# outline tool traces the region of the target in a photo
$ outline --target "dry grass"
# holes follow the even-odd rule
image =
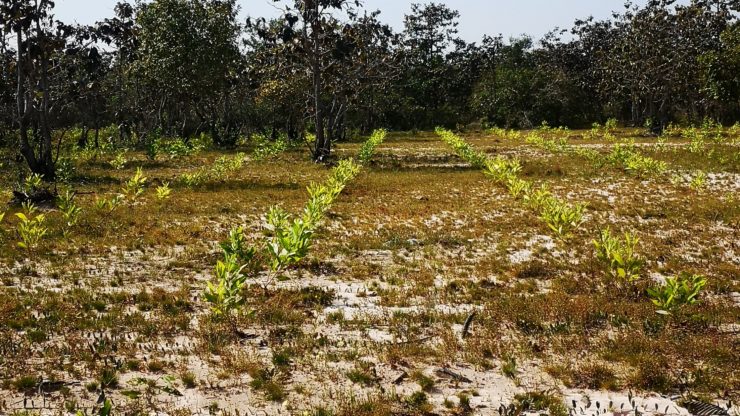
[[[218,255],[217,244],[233,225],[244,225],[254,239],[260,235],[260,216],[274,203],[296,212],[306,200],[305,185],[323,179],[327,170],[308,161],[303,151],[290,151],[266,162],[249,161],[230,177],[187,189],[176,177],[212,163],[224,153],[212,151],[181,159],[150,161],[141,153],[129,153],[124,170],[111,169],[104,154],[96,161],[79,162],[72,184],[83,212],[79,224],[65,232],[59,212],[47,206],[49,233],[32,254],[16,247],[16,208],[12,206],[0,228],[0,414],[29,410],[91,408],[104,390],[120,413],[156,409],[172,414],[241,413],[259,410],[354,415],[497,413],[499,405],[561,414],[574,396],[584,397],[605,389],[616,404],[629,390],[639,392],[646,413],[653,392],[737,400],[740,387],[737,358],[740,315],[740,215],[738,146],[709,144],[705,156],[687,151],[684,139],[670,138],[665,149],[655,148],[653,138],[637,137],[644,154],[669,163],[670,174],[640,179],[612,166],[597,168],[576,155],[547,153],[524,142],[482,134],[466,135],[471,144],[488,153],[520,157],[523,176],[537,184],[546,184],[562,199],[589,203],[587,221],[567,242],[554,239],[537,216],[480,173],[458,159],[431,133],[391,135],[367,170],[342,193],[320,231],[310,257],[267,290],[255,285],[245,293],[248,309],[237,319],[238,333],[211,315],[200,296]],[[639,253],[648,260],[640,281],[629,287],[615,285],[596,261],[591,241],[606,224],[617,232],[632,231],[640,237]],[[710,282],[699,303],[668,317],[658,315],[644,292],[657,279],[680,271],[702,273]],[[97,198],[116,194],[139,165],[150,180],[144,196],[110,211],[94,207]],[[671,179],[671,175],[698,170],[717,174],[701,191]],[[606,154],[611,143],[588,138],[586,132],[567,132],[569,145],[590,146]],[[158,202],[152,188],[164,182],[172,182],[172,198]],[[476,310],[468,338],[460,338],[463,321]],[[339,145],[339,156],[355,155],[358,143]],[[14,173],[4,170],[0,185],[8,190]],[[624,130],[617,137],[632,137],[638,132]]]

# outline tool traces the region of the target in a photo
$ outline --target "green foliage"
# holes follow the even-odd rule
[[[122,151],[116,154],[116,155],[109,163],[114,169],[118,170],[122,170],[125,166],[128,161],[127,160],[125,156],[125,153],[126,152]]]
[[[546,392],[528,392],[524,394],[518,394],[514,397],[517,404],[517,412],[514,414],[532,413],[539,414],[546,412],[551,416],[568,416],[568,410],[565,405],[563,399]]]
[[[198,171],[193,173],[185,173],[180,176],[180,179],[183,184],[189,188],[197,186],[203,183],[208,178],[207,174],[201,171]]]
[[[219,316],[230,316],[244,305],[244,299],[241,294],[248,277],[243,273],[246,268],[251,267],[256,251],[253,247],[247,247],[246,239],[243,228],[238,227],[230,230],[228,241],[219,243],[224,255],[223,261],[218,261],[215,270],[216,283],[209,282],[203,294],[203,298],[211,304],[212,311]]]
[[[275,156],[286,151],[289,147],[289,143],[287,139],[284,135],[280,135],[277,139],[271,140],[264,135],[260,134],[255,134],[250,138],[255,144],[253,155],[254,160],[264,160]]]
[[[531,209],[539,211],[546,204],[551,200],[555,198],[553,194],[549,190],[545,184],[536,189],[530,189],[529,192],[525,193],[523,199],[525,204]]]
[[[302,217],[291,221],[288,213],[278,207],[272,207],[267,215],[265,228],[270,232],[271,236],[270,240],[267,244],[267,251],[271,259],[270,267],[275,272],[281,270],[290,265],[298,262],[306,256],[311,246],[311,240],[314,232],[314,228],[311,223],[304,221]]]
[[[706,286],[707,280],[704,276],[693,274],[681,273],[678,275],[667,278],[664,285],[648,289],[647,292],[653,304],[660,308],[657,312],[661,314],[671,314],[685,305],[690,305],[696,303],[701,290]]]
[[[243,227],[236,227],[231,229],[227,240],[220,243],[220,245],[225,257],[234,257],[242,264],[249,264],[254,260],[257,250],[253,247],[248,245],[245,233]]]
[[[69,183],[75,174],[76,168],[73,158],[69,157],[60,157],[56,164],[56,178],[58,182],[65,183]]]
[[[518,371],[518,367],[516,359],[514,356],[508,356],[502,366],[502,372],[507,378],[512,379],[516,379]]]
[[[44,225],[46,218],[44,214],[36,214],[37,208],[32,203],[24,203],[23,206],[24,213],[16,213],[16,216],[20,221],[17,226],[18,235],[21,241],[17,243],[18,247],[28,250],[34,250],[43,237],[47,234],[48,230]]]
[[[697,129],[692,127],[682,131],[682,137],[689,139],[689,143],[685,146],[687,150],[692,153],[703,153],[707,146],[706,143],[708,136],[707,132],[702,129]]]
[[[243,288],[246,282],[246,276],[242,273],[244,266],[238,266],[236,256],[226,254],[223,261],[218,261],[215,270],[216,284],[209,281],[203,295],[204,300],[210,303],[212,310],[216,315],[223,316],[227,316],[242,307],[245,301],[241,294]]]
[[[583,224],[586,205],[582,203],[578,203],[574,205],[569,204],[556,198],[550,198],[545,200],[540,209],[540,217],[548,226],[552,230],[561,238],[567,238],[575,230]]]
[[[611,164],[622,166],[626,172],[634,174],[640,177],[645,176],[651,176],[663,174],[667,171],[667,166],[666,162],[656,160],[641,154],[637,151],[633,142],[629,142],[622,144],[616,144],[613,148],[607,159]]]
[[[170,185],[169,182],[164,182],[164,183],[156,188],[156,196],[158,200],[164,200],[170,198],[172,190],[169,185]]]
[[[41,174],[34,173],[27,176],[24,180],[21,186],[21,191],[28,195],[35,193],[43,188],[43,178]]]
[[[240,152],[232,157],[222,157],[218,159],[209,167],[205,167],[191,173],[185,173],[180,175],[179,179],[181,183],[188,187],[193,187],[198,186],[208,181],[215,181],[227,179],[233,173],[243,167],[246,155]]]
[[[128,196],[132,198],[132,199],[136,199],[144,193],[144,188],[147,182],[148,178],[144,176],[142,168],[138,167],[136,172],[124,185],[122,190],[123,194]]]
[[[103,406],[99,409],[98,416],[110,416],[112,411],[112,403],[109,399],[105,399]]]
[[[707,178],[707,174],[700,170],[695,173],[690,183],[690,186],[693,190],[698,191],[702,190],[706,185]]]
[[[241,293],[248,277],[243,273],[245,270],[256,271],[263,267],[268,269],[268,279],[272,279],[288,267],[297,263],[306,257],[311,247],[313,236],[328,209],[347,184],[359,174],[361,166],[352,159],[340,161],[332,170],[324,184],[312,184],[308,187],[309,199],[300,217],[294,218],[280,207],[272,207],[265,216],[264,223],[266,234],[260,249],[249,245],[243,227],[238,227],[231,229],[227,240],[219,244],[225,256],[223,261],[219,261],[216,267],[216,283],[209,282],[203,296],[212,306],[212,310],[218,315],[226,315],[240,308],[243,304]],[[265,257],[259,255],[264,251]]]
[[[585,203],[572,205],[560,200],[553,195],[544,186],[534,190],[531,182],[518,178],[522,168],[518,159],[507,159],[500,156],[489,158],[475,150],[461,138],[446,130],[437,127],[436,133],[464,159],[481,168],[485,174],[500,184],[505,186],[511,195],[516,198],[522,196],[525,204],[531,208],[539,211],[541,219],[561,238],[566,238],[584,222]],[[549,141],[534,133],[526,137],[528,142],[560,150],[566,148],[564,139],[558,142]],[[549,131],[554,130],[544,123],[541,130]]]
[[[645,262],[635,251],[639,241],[637,237],[629,233],[624,233],[624,241],[612,236],[609,226],[600,232],[599,240],[592,240],[597,253],[597,258],[606,265],[608,271],[612,277],[628,282],[634,282],[640,278],[639,273]]]
[[[500,156],[487,159],[484,164],[484,173],[500,183],[506,185],[511,179],[516,177],[520,172],[522,168],[518,159],[507,159]]]
[[[600,168],[604,165],[604,159],[601,154],[597,151],[593,149],[585,147],[579,146],[575,146],[570,148],[571,153],[585,159],[592,163],[593,167]]]
[[[458,156],[467,162],[473,167],[479,169],[486,167],[487,157],[484,153],[475,150],[465,141],[450,131],[437,126],[435,130],[437,135],[439,135],[444,142],[451,147]]]
[[[97,209],[102,210],[106,209],[110,212],[112,212],[123,203],[124,197],[122,194],[117,194],[108,199],[104,198],[97,198],[95,205]]]
[[[205,134],[202,133],[199,139],[191,140],[187,142],[180,138],[174,138],[158,137],[150,143],[147,149],[147,156],[151,159],[155,159],[157,155],[163,154],[167,155],[170,159],[176,159],[193,155],[198,153],[207,147],[208,140],[206,138]]]
[[[532,183],[528,181],[519,178],[515,176],[509,176],[508,180],[506,185],[508,189],[511,196],[517,198],[523,195],[526,195],[530,193],[532,187]]]
[[[365,164],[369,163],[371,159],[375,153],[377,147],[384,141],[387,134],[387,131],[383,129],[378,129],[373,132],[371,136],[363,145],[360,150],[358,155],[358,159],[360,163]]]
[[[520,130],[509,129],[509,130],[497,127],[490,127],[486,132],[487,134],[499,137],[510,140],[516,140],[521,138],[522,134]]]
[[[567,138],[553,139],[548,139],[542,136],[537,132],[535,131],[526,136],[525,141],[529,144],[531,144],[554,153],[562,153],[566,152],[567,148]]]
[[[83,210],[74,202],[75,194],[68,190],[64,193],[59,195],[57,199],[57,205],[68,227],[72,227],[77,224],[80,215]]]
[[[237,11],[233,2],[213,2],[201,0],[160,0],[139,9],[136,17],[137,29],[137,55],[142,57],[129,66],[131,75],[158,103],[150,107],[158,107],[161,98],[178,105],[164,105],[158,109],[169,124],[177,125],[201,112],[207,113],[214,133],[224,133],[214,136],[215,144],[232,146],[236,136],[220,128],[225,122],[224,103],[242,58],[239,48],[239,25],[236,17]]]
[[[606,122],[604,126],[605,131],[607,132],[611,132],[615,131],[618,127],[618,123],[617,119],[613,118],[609,118]]]

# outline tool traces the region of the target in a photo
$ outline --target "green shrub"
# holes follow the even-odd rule
[[[135,174],[125,183],[121,193],[135,199],[142,195],[144,192],[144,188],[148,179],[148,178],[144,176],[142,168],[138,167]]]
[[[68,190],[64,193],[59,195],[57,199],[57,205],[68,227],[71,227],[77,224],[80,215],[83,210],[74,203],[75,194]]]
[[[669,315],[684,306],[696,303],[701,290],[706,286],[707,282],[706,278],[700,275],[683,273],[667,278],[664,285],[648,289],[647,293],[653,304],[660,308],[657,312],[661,314],[665,314]]]
[[[458,156],[475,168],[480,169],[484,168],[487,161],[487,157],[484,153],[474,150],[470,145],[453,133],[451,131],[438,127],[435,131],[445,143],[449,145]]]
[[[164,183],[156,188],[156,195],[157,199],[161,201],[162,200],[169,199],[171,195],[172,190],[171,190],[169,182],[164,182]]]
[[[597,258],[606,265],[608,271],[612,277],[629,282],[634,282],[640,278],[639,274],[640,270],[644,264],[644,260],[636,254],[635,250],[640,239],[629,233],[625,233],[623,241],[617,238],[612,236],[609,227],[601,231],[599,240],[592,240],[597,253]]]
[[[387,131],[383,129],[378,129],[373,132],[371,136],[362,146],[360,150],[358,156],[359,163],[368,164],[375,153],[377,147],[384,141],[387,134]]]
[[[17,226],[17,231],[21,241],[17,243],[18,247],[28,250],[33,250],[48,232],[48,228],[44,226],[46,218],[45,214],[39,214],[35,215],[37,208],[31,203],[24,203],[23,206],[25,213],[16,213],[16,216],[20,221]]]
[[[540,209],[540,218],[547,224],[549,228],[562,238],[566,238],[584,222],[585,204],[579,203],[572,205],[553,197],[544,201]]]
[[[255,144],[255,149],[253,153],[253,158],[256,160],[264,160],[275,156],[286,151],[290,147],[287,139],[284,135],[280,135],[277,139],[272,140],[262,134],[252,134],[251,139]]]
[[[620,166],[628,173],[634,174],[638,176],[660,175],[667,171],[667,166],[666,162],[656,160],[640,154],[637,150],[633,142],[616,144],[613,148],[611,153],[607,156],[607,160],[612,164]]]
[[[246,281],[246,277],[242,272],[244,266],[240,267],[237,263],[235,256],[226,255],[223,261],[218,261],[215,269],[216,285],[209,281],[203,296],[205,300],[211,304],[212,311],[217,315],[224,316],[228,316],[243,306],[244,300],[241,293]]]

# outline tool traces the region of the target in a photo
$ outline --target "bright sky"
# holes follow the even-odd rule
[[[570,28],[575,19],[591,16],[601,19],[610,17],[613,10],[623,11],[624,0],[435,0],[460,12],[460,36],[468,42],[477,42],[485,35],[503,34],[506,38],[526,33],[537,39],[555,27]],[[89,24],[107,17],[113,16],[113,9],[118,0],[56,0],[56,17],[68,23],[75,21],[82,24]],[[410,3],[427,3],[427,0],[406,1],[402,0],[364,0],[365,9],[381,11],[381,20],[390,24],[400,30],[403,26],[403,16],[410,11]],[[267,17],[277,14],[273,0],[237,0],[241,7],[242,16]],[[644,4],[646,0],[636,0],[637,4]]]

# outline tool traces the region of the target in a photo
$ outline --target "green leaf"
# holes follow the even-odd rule
[[[133,400],[138,399],[141,395],[142,394],[138,391],[132,390],[124,390],[126,391],[122,391],[121,394],[126,397]]]

